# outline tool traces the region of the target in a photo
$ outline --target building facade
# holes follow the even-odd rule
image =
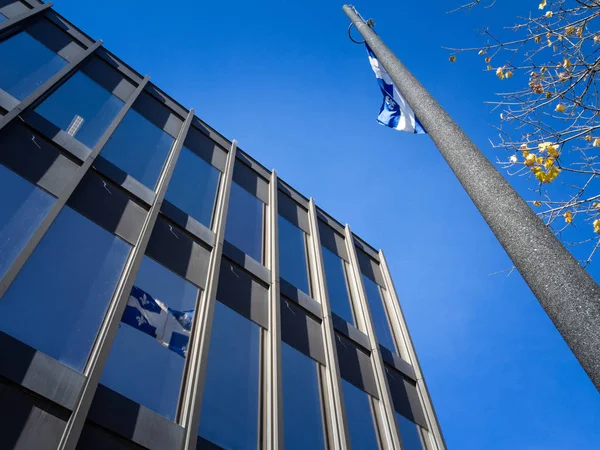
[[[383,253],[373,248],[279,178],[185,108],[53,10],[37,0],[0,0],[0,449],[182,449],[342,449],[445,450],[445,446]]]

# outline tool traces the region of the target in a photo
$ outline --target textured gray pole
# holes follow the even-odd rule
[[[551,319],[596,387],[600,391],[600,287],[513,189],[505,179],[419,82],[362,19],[352,7],[344,4],[343,10],[361,34],[417,116],[445,159],[548,315]]]

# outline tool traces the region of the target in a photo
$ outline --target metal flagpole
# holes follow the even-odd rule
[[[600,390],[600,287],[521,198],[505,179],[428,92],[364,21],[353,7],[344,4],[343,9],[385,69],[396,86],[405,98],[497,238],[551,319],[598,390]]]

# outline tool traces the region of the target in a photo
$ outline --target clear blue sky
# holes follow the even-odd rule
[[[518,274],[489,276],[512,265],[427,136],[412,136],[384,128],[374,121],[382,99],[363,47],[352,44],[345,34],[349,22],[341,10],[342,0],[222,2],[170,2],[147,0],[84,2],[77,0],[54,0],[56,9],[93,37],[104,39],[106,47],[186,106],[195,108],[198,115],[266,166],[277,169],[281,177],[341,221],[350,223],[354,232],[386,252],[447,442],[451,449],[569,450],[579,448],[598,448],[600,440],[600,397]],[[537,8],[538,0],[502,1],[491,12],[482,8],[469,14],[445,15],[455,0],[362,2],[356,4],[364,17],[374,17],[380,35],[490,158],[495,156],[486,139],[494,134],[487,124],[498,120],[483,103],[500,86],[493,73],[485,73],[476,57],[459,57],[457,64],[450,64],[442,45],[471,44],[480,25],[500,26],[513,23],[517,14],[525,15]]]

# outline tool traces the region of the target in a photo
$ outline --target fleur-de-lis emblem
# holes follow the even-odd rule
[[[385,101],[387,105],[390,109],[394,109],[397,107],[397,103],[389,96],[385,96]]]
[[[151,302],[147,299],[145,292],[140,299],[140,303],[145,306]]]
[[[136,316],[136,318],[139,327],[140,326],[145,325],[146,321],[145,317],[144,317],[140,315]]]

